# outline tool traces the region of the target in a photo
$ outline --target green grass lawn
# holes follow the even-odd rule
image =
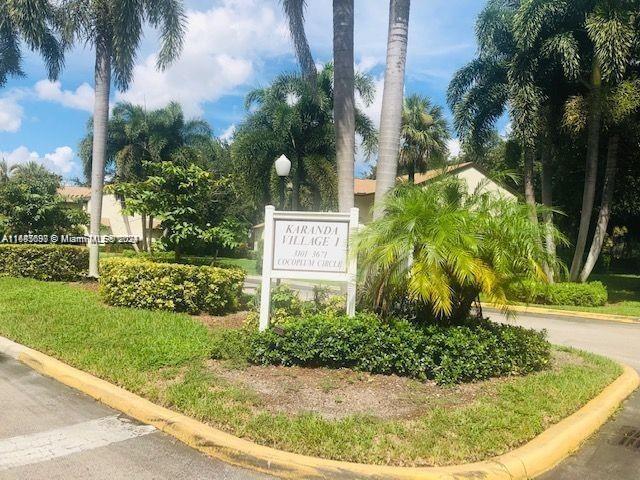
[[[491,383],[475,400],[450,408],[432,407],[416,418],[401,420],[384,420],[370,416],[357,415],[335,420],[327,420],[313,413],[297,414],[269,413],[254,392],[218,377],[206,368],[217,334],[189,315],[108,307],[99,302],[97,294],[77,285],[46,283],[28,279],[0,278],[0,334],[36,349],[159,403],[211,424],[226,431],[262,444],[295,452],[351,461],[401,465],[443,465],[477,460],[503,453],[534,437],[549,426],[577,410],[622,372],[616,363],[591,354],[577,353],[579,361],[536,374]]]
[[[259,275],[257,268],[257,264],[255,259],[235,258],[221,258],[223,257],[217,259],[218,263],[228,266],[232,266],[241,268],[246,271],[248,275]]]

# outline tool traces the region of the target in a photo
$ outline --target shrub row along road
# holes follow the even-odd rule
[[[267,477],[210,459],[151,427],[139,424],[88,397],[39,374],[10,358],[0,355],[0,480],[39,479],[169,479],[211,478],[222,479],[258,479]],[[640,394],[636,393],[625,405],[623,410],[576,454],[554,470],[543,476],[544,480],[606,479],[613,480],[636,480],[640,465],[640,454],[629,446],[619,445],[623,435],[633,429],[640,429]],[[551,342],[584,349],[620,360],[640,370],[640,324],[622,324],[574,319],[520,316],[516,322],[529,327],[548,330]],[[488,312],[498,322],[506,320],[500,314]]]

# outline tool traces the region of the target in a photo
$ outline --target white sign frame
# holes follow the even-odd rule
[[[352,240],[359,227],[359,208],[352,208],[349,213],[329,212],[304,212],[276,211],[274,206],[268,205],[265,209],[263,258],[262,273],[259,330],[263,331],[267,329],[269,325],[272,279],[279,279],[321,280],[343,282],[347,287],[347,295],[346,312],[348,316],[355,316],[356,290],[357,258],[350,250]],[[348,223],[348,234],[346,266],[346,272],[336,272],[297,270],[285,270],[273,268],[275,241],[275,224],[277,220]]]

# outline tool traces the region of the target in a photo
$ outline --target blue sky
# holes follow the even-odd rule
[[[148,29],[139,52],[132,86],[128,92],[113,92],[112,101],[127,100],[153,108],[160,107],[172,100],[178,100],[190,116],[203,117],[211,123],[217,135],[229,135],[244,116],[243,100],[247,90],[268,84],[277,74],[297,68],[278,0],[187,0],[189,26],[183,53],[180,59],[165,72],[157,72],[153,66],[157,33]],[[82,175],[75,152],[93,108],[93,51],[80,47],[68,53],[66,69],[57,83],[48,82],[42,63],[36,55],[25,52],[25,78],[13,79],[0,91],[0,155],[13,164],[35,159],[69,179]],[[406,86],[406,92],[425,94],[444,106],[447,85],[453,73],[475,55],[474,21],[485,2],[477,0],[413,0],[411,10]],[[388,0],[356,0],[355,46],[357,67],[373,76],[378,90],[375,101],[366,110],[377,125],[381,102],[388,16]],[[331,60],[332,36],[331,0],[308,0],[306,28],[316,61],[322,63]],[[359,163],[358,171],[363,172],[368,166]]]

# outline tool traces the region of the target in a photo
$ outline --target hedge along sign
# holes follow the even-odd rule
[[[275,211],[274,207],[268,205],[265,210],[263,269],[262,278],[260,316],[260,331],[264,330],[268,327],[270,310],[270,292],[272,279],[325,280],[343,282],[347,284],[347,313],[351,316],[355,314],[356,277],[357,264],[355,255],[350,255],[349,248],[351,237],[358,229],[359,211],[356,207],[348,213],[320,212],[293,212]]]

